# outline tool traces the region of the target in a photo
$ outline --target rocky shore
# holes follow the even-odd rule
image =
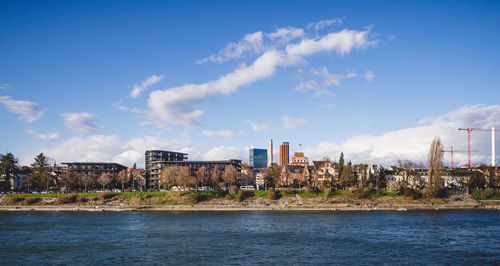
[[[4,200],[2,206],[0,206],[0,211],[85,211],[90,212],[113,211],[401,211],[424,210],[449,210],[472,209],[485,209],[500,210],[500,201],[478,201],[468,197],[461,198],[460,200],[431,200],[427,201],[417,200],[395,199],[382,198],[382,199],[359,200],[340,198],[331,199],[319,198],[308,198],[294,197],[282,198],[278,200],[273,200],[258,197],[239,202],[221,198],[213,199],[193,204],[186,203],[154,204],[143,205],[138,202],[128,201],[117,199],[112,199],[108,201],[98,202],[79,202],[68,204],[57,204],[56,202],[48,200],[34,204],[9,204]]]

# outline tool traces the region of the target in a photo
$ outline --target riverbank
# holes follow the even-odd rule
[[[500,210],[500,205],[494,206],[413,206],[376,207],[370,208],[371,207],[321,206],[303,206],[299,207],[293,206],[284,207],[278,206],[259,206],[261,207],[237,206],[199,205],[181,206],[147,206],[135,207],[127,206],[123,207],[115,206],[97,206],[93,207],[85,206],[0,206],[0,211],[41,211],[62,212],[67,211],[71,212],[75,211],[92,212],[105,212],[140,211],[227,211],[404,211],[427,210],[460,210],[483,209]]]
[[[0,211],[86,211],[90,212],[109,211],[395,211],[428,210],[486,209],[493,209],[500,210],[500,201],[494,200],[484,201],[475,199],[469,195],[457,195],[443,199],[414,199],[400,195],[371,195],[361,198],[347,192],[340,192],[333,196],[317,193],[285,194],[274,199],[263,193],[257,194],[253,192],[242,196],[228,194],[206,193],[187,193],[183,194],[167,192],[146,193],[85,193],[58,195],[36,195],[32,194],[10,195],[3,195],[0,199]]]

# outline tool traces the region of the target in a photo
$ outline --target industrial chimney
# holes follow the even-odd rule
[[[495,151],[495,127],[492,127],[492,132],[491,130],[492,136],[492,167],[495,167],[496,166]]]
[[[271,138],[270,142],[269,153],[268,158],[269,156],[269,165],[270,167],[273,163],[273,142]]]

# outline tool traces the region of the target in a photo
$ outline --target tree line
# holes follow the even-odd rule
[[[95,173],[97,172],[82,173],[56,167],[50,164],[51,159],[43,153],[37,155],[30,167],[18,167],[18,161],[11,153],[7,153],[0,161],[0,176],[3,177],[0,186],[2,190],[7,191],[11,190],[13,185],[14,179],[17,174],[23,174],[24,176],[21,190],[26,191],[45,191],[54,190],[63,192],[72,191],[77,191],[86,192],[90,189],[100,189],[104,190],[108,189],[121,187],[122,192],[127,186],[133,189],[144,190],[144,176],[134,163],[133,169],[126,169],[122,170],[115,175],[109,172]]]

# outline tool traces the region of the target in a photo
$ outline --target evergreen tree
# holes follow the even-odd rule
[[[339,160],[339,169],[338,174],[339,179],[341,178],[343,170],[344,170],[344,157],[343,152],[341,152]]]
[[[15,176],[18,172],[17,162],[18,164],[18,162],[11,153],[7,153],[6,155],[1,158],[0,169],[0,175],[4,177],[4,180],[1,185],[1,188],[7,191],[11,189],[11,180],[13,180]]]
[[[45,186],[45,191],[48,191],[48,188],[52,178],[50,175],[49,166],[50,168],[49,159],[50,158],[46,157],[42,152],[35,157],[35,162],[31,165],[33,169],[33,175],[35,179]]]

